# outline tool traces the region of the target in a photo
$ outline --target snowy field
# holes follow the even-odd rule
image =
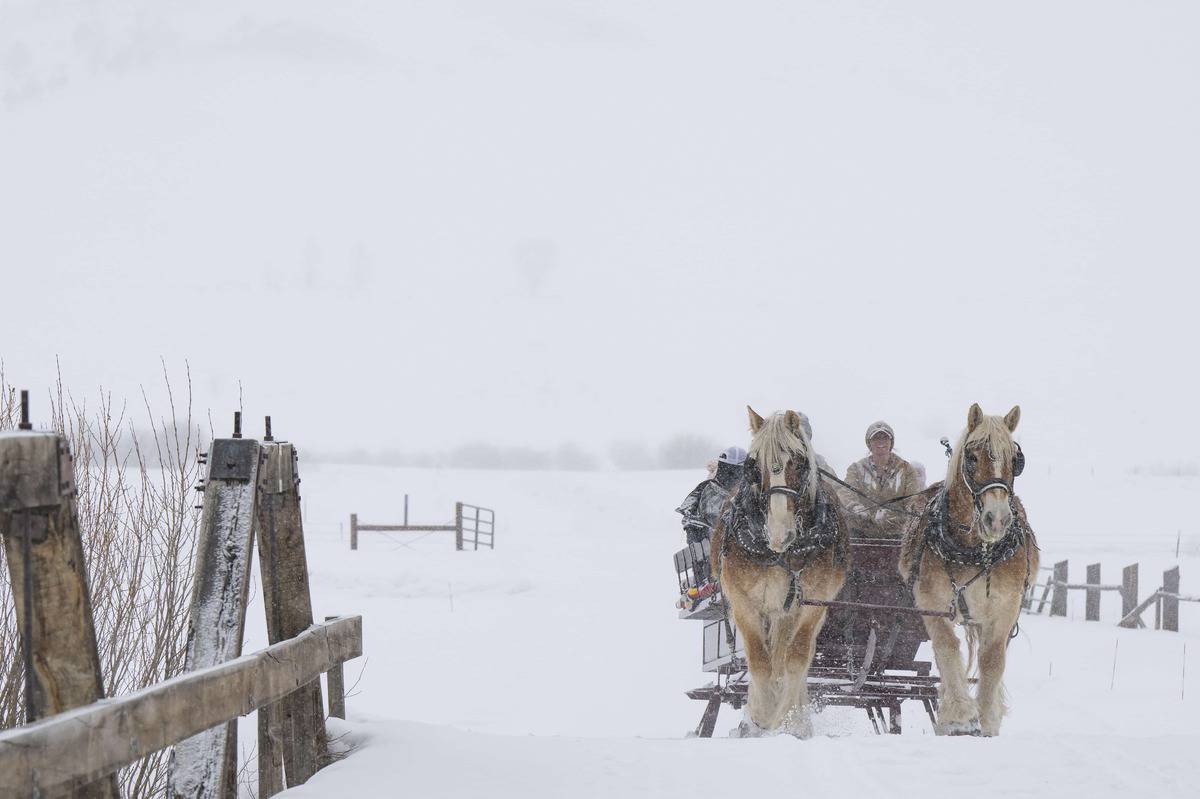
[[[673,506],[701,475],[687,472],[581,473],[433,471],[301,464],[315,613],[362,613],[366,657],[347,665],[349,723],[338,726],[356,751],[292,794],[305,797],[385,796],[402,791],[408,796],[649,796],[794,788],[808,795],[947,796],[978,788],[995,796],[1194,796],[1200,703],[1200,606],[1181,606],[1182,633],[1118,630],[1119,599],[1106,594],[1101,624],[1083,622],[1082,595],[1072,597],[1071,619],[1023,617],[1023,635],[1012,644],[1007,683],[1013,710],[997,740],[935,738],[919,706],[907,706],[903,737],[875,736],[861,711],[833,708],[817,716],[814,740],[687,740],[703,707],[683,694],[710,679],[699,670],[700,625],[675,618],[671,555],[682,539]],[[1095,559],[1105,564],[1107,582],[1127,563],[1141,562],[1143,595],[1155,587],[1157,572],[1173,564],[1178,523],[1200,480],[1108,474],[1056,464],[1052,473],[1032,467],[1018,484],[1042,543],[1044,564],[1067,556],[1078,570]],[[450,533],[426,536],[362,533],[358,552],[348,550],[348,513],[355,511],[363,522],[399,522],[404,492],[410,493],[412,522],[445,523],[457,498],[497,509],[497,550],[455,554]],[[1200,532],[1194,524],[1181,530],[1183,591],[1200,588]],[[247,650],[264,644],[260,594],[250,607]],[[1109,501],[1128,486],[1148,501],[1145,506]],[[718,737],[737,724],[736,713],[725,707],[718,722]],[[255,739],[252,718],[241,725],[244,749]],[[1185,643],[1190,666],[1183,684]]]

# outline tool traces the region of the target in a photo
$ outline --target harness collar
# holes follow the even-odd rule
[[[947,562],[989,569],[994,565],[1012,557],[1024,542],[1027,529],[1021,515],[1014,511],[1008,532],[999,540],[991,544],[983,543],[977,546],[963,544],[950,535],[949,528],[952,522],[949,518],[948,492],[944,484],[929,502],[926,513],[930,520],[924,534],[927,543],[941,559]]]
[[[813,524],[805,529],[800,512],[807,493],[783,485],[756,492],[745,477],[742,484],[734,494],[725,528],[734,535],[725,535],[723,548],[728,547],[731,539],[735,540],[743,555],[759,565],[781,567],[790,574],[790,584],[783,610],[789,610],[800,593],[799,576],[815,555],[837,545],[841,537],[841,529],[835,508],[819,485],[813,507]],[[765,504],[772,492],[794,497],[797,503],[796,517],[797,535],[784,552],[773,552],[761,535],[766,519]]]

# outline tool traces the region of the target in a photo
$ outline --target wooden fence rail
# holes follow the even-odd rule
[[[140,758],[284,698],[335,667],[362,654],[361,616],[352,616],[313,626],[296,637],[236,659],[193,671],[124,697],[99,701],[34,723],[0,733],[0,796],[53,795],[91,783]]]

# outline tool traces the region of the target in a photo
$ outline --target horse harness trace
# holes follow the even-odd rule
[[[723,557],[729,549],[731,539],[736,539],[743,555],[759,565],[778,566],[788,572],[790,579],[783,609],[788,612],[798,597],[804,603],[803,593],[799,583],[800,576],[816,555],[838,545],[841,539],[841,530],[836,509],[818,483],[813,510],[813,523],[805,529],[801,513],[807,493],[785,486],[771,486],[763,491],[752,477],[758,473],[753,460],[746,460],[746,468],[741,483],[733,492],[726,522],[726,531],[720,551]],[[781,494],[795,499],[797,535],[784,552],[773,551],[761,534],[766,525],[766,506],[772,494]],[[837,554],[844,558],[846,552]]]

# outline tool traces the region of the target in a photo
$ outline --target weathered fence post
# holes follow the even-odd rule
[[[187,672],[232,660],[241,654],[251,566],[261,451],[258,441],[238,437],[213,440],[210,451],[200,530],[198,536],[185,665]],[[219,725],[178,743],[172,751],[167,795],[173,799],[233,799],[236,793],[237,720]],[[240,413],[235,426],[235,436],[240,436]]]
[[[357,550],[358,546],[358,520],[356,512],[350,515],[350,546],[351,550]]]
[[[1065,560],[1054,564],[1052,577],[1053,589],[1050,612],[1050,616],[1067,616],[1067,603],[1068,561]]]
[[[1101,568],[1100,563],[1087,565],[1087,577],[1086,582],[1089,587],[1086,592],[1085,620],[1090,621],[1098,621],[1100,614],[1101,591],[1099,587],[1101,582]],[[1095,589],[1089,586],[1096,586]]]
[[[258,798],[265,799],[280,793],[283,789],[282,773],[283,769],[282,744],[278,735],[280,727],[279,721],[274,717],[278,703],[261,708],[257,711],[258,733]]]
[[[1180,568],[1176,566],[1171,569],[1165,571],[1163,575],[1162,617],[1162,629],[1178,632],[1178,623],[1180,580]]]
[[[463,550],[463,543],[464,539],[463,532],[463,502],[456,502],[455,523],[455,538],[456,550],[460,551]]]
[[[345,701],[344,672],[343,665],[339,662],[327,672],[327,685],[329,708],[329,716],[344,719],[346,718]],[[326,616],[325,621],[332,621],[336,616]]]
[[[313,619],[298,488],[299,482],[296,451],[292,443],[264,443],[258,478],[257,522],[259,560],[269,641],[272,645],[294,637],[313,625]],[[273,706],[269,715],[281,744],[288,787],[303,784],[314,774],[326,758],[323,705],[319,679],[299,688]]]
[[[94,702],[105,697],[76,504],[73,465],[67,442],[57,434],[29,431],[27,395],[22,391],[22,431],[0,435],[0,533],[3,537],[17,620],[26,656],[26,723]],[[72,796],[109,799],[120,796],[114,774],[78,789]],[[37,795],[32,787],[26,795]]]
[[[1122,604],[1122,619],[1126,618],[1138,606],[1138,563],[1124,567],[1122,574],[1122,586],[1121,590]],[[1136,622],[1130,625],[1135,626]]]

